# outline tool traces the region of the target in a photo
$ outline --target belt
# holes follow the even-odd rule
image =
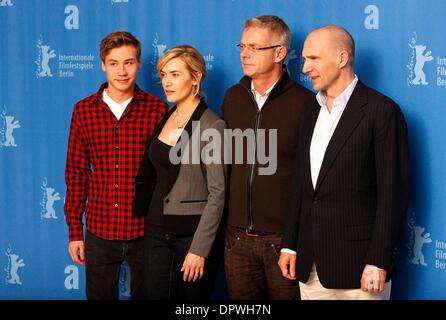
[[[269,236],[273,235],[277,236],[281,236],[283,234],[276,232],[269,232],[252,230],[248,230],[248,228],[237,227],[233,227],[239,232],[242,232],[246,234],[248,236],[256,237],[259,236]]]

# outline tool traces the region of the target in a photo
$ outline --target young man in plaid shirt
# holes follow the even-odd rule
[[[132,217],[132,203],[134,179],[149,139],[167,110],[166,104],[155,96],[143,91],[135,84],[141,64],[141,44],[133,35],[124,31],[118,31],[110,34],[103,39],[100,46],[102,68],[107,77],[107,83],[103,84],[97,93],[82,100],[75,105],[72,118],[68,148],[65,176],[67,188],[65,207],[65,215],[69,230],[69,245],[68,249],[73,261],[86,267],[86,293],[88,299],[118,299],[119,272],[121,264],[124,260],[130,265],[132,299],[143,299],[142,272],[144,218]],[[86,224],[85,241],[82,218],[85,211]]]

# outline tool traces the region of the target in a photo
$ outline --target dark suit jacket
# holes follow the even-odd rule
[[[295,168],[295,185],[292,193],[282,247],[297,250],[297,276],[300,282],[307,282],[314,261],[322,285],[327,288],[359,288],[363,270],[366,264],[374,265],[388,271],[388,281],[393,267],[393,257],[395,241],[407,206],[409,190],[408,171],[407,127],[401,110],[393,101],[358,81],[327,148],[315,188],[311,181],[309,149],[320,107],[316,99],[303,110]]]

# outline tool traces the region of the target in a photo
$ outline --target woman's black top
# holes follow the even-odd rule
[[[172,146],[169,145],[161,141],[158,137],[154,137],[149,145],[148,156],[156,172],[156,184],[153,193],[147,217],[146,218],[146,223],[152,224],[160,226],[164,226],[163,205],[164,198],[168,191],[170,185],[169,176],[169,167],[173,165],[169,160],[169,153]]]
[[[146,219],[146,225],[154,225],[163,227],[165,232],[180,235],[193,235],[201,217],[200,215],[164,215],[163,208],[164,199],[169,192],[176,179],[176,175],[173,174],[174,170],[174,166],[169,159],[169,153],[172,147],[172,146],[161,141],[158,137],[154,137],[149,145],[148,156],[156,172],[156,182]]]

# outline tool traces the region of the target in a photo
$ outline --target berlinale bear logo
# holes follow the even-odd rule
[[[19,122],[18,120],[14,120],[14,116],[8,115],[6,113],[6,107],[4,107],[0,115],[0,148],[3,147],[17,147],[13,134],[13,131],[21,127]]]
[[[13,6],[13,4],[11,0],[1,0],[0,2],[0,6]]]
[[[432,243],[432,239],[430,237],[430,233],[425,233],[425,228],[421,226],[415,226],[415,216],[413,212],[408,219],[408,225],[410,233],[409,236],[409,242],[407,246],[409,253],[407,258],[409,263],[416,265],[427,266],[423,252],[423,246],[428,243]]]
[[[432,61],[434,59],[430,50],[425,53],[426,45],[417,44],[417,35],[415,32],[409,45],[412,51],[410,60],[407,66],[409,70],[409,77],[407,78],[407,82],[408,86],[415,85],[428,85],[428,82],[426,80],[426,75],[424,71],[424,67],[426,62]]]
[[[18,273],[19,268],[21,268],[25,266],[23,259],[19,259],[19,255],[12,253],[11,248],[8,248],[6,254],[8,258],[8,264],[6,268],[4,269],[7,273],[6,282],[8,284],[22,285],[22,283]]]
[[[43,198],[40,204],[42,208],[41,214],[41,218],[48,219],[57,219],[56,212],[54,208],[54,204],[56,200],[61,200],[61,199],[58,192],[55,192],[55,188],[49,187],[47,183],[47,179],[45,178],[41,187],[43,191]]]
[[[167,45],[159,43],[158,33],[157,35],[156,33],[154,40],[152,44],[155,50],[154,51],[153,59],[151,63],[153,66],[152,78],[159,78],[159,76],[157,70],[157,65],[160,58],[164,55],[166,51]]]
[[[41,37],[38,41],[37,45],[36,45],[39,50],[38,59],[34,62],[38,65],[37,72],[37,76],[38,78],[43,77],[53,77],[49,64],[50,59],[56,57],[54,50],[50,50],[50,46],[45,44],[43,44],[43,41]]]

